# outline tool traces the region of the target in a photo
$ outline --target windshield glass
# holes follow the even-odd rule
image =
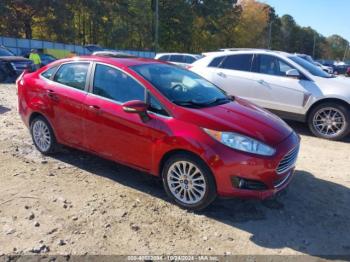
[[[315,76],[326,78],[331,78],[332,76],[313,64],[312,64],[304,59],[301,58],[297,56],[289,56],[289,60],[290,59],[296,63],[301,66],[305,69],[310,73]]]
[[[217,105],[230,102],[232,99],[227,96],[222,90],[193,72],[178,67],[165,64],[145,64],[141,65],[131,66],[132,69],[151,83],[166,97],[175,104],[188,107],[204,107]]]
[[[14,56],[14,54],[8,50],[3,48],[0,48],[0,56]]]

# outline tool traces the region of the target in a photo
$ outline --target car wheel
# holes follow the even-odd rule
[[[5,81],[7,77],[5,72],[4,71],[0,69],[0,83]]]
[[[324,103],[313,108],[309,115],[308,121],[309,127],[311,131],[315,136],[332,140],[339,140],[343,138],[349,134],[350,130],[350,110],[345,106],[341,104],[331,103]]]
[[[208,206],[216,197],[216,186],[214,178],[211,172],[205,163],[201,160],[189,154],[185,154],[177,154],[168,159],[165,163],[162,172],[163,185],[168,196],[180,206],[190,210],[201,210]]]
[[[56,139],[52,128],[48,122],[44,117],[40,116],[37,116],[31,123],[30,129],[31,131],[32,139],[36,148],[43,154],[46,155],[53,153],[54,153],[55,149],[56,149],[57,145]]]

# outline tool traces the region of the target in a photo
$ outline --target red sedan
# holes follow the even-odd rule
[[[224,92],[211,83],[192,72],[160,61],[135,58],[112,58],[95,56],[68,59],[57,61],[33,73],[26,72],[17,80],[20,115],[30,130],[35,147],[43,154],[52,154],[58,143],[87,151],[149,173],[162,178],[166,192],[180,206],[194,210],[202,209],[212,202],[217,196],[265,198],[270,197],[287,186],[292,178],[299,148],[299,138],[291,128],[276,116],[240,98],[227,96]]]

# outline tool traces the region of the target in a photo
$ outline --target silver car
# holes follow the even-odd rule
[[[295,55],[287,53],[267,50],[246,49],[244,50],[226,50],[218,52],[206,53],[206,57],[199,60],[192,64],[189,69],[206,78],[230,94],[239,96],[248,100],[275,113],[283,118],[300,121],[308,123],[310,129],[315,136],[333,140],[342,139],[350,133],[350,79],[333,76],[325,72],[318,67]]]

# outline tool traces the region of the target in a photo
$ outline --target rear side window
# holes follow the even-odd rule
[[[170,60],[170,61],[175,62],[184,63],[184,56],[182,55],[171,55]]]
[[[84,90],[85,88],[88,69],[90,64],[88,63],[70,63],[66,64],[63,64],[58,70],[54,77],[54,81],[63,84],[80,90]]]
[[[214,58],[211,62],[210,62],[208,66],[211,67],[219,67],[219,66],[225,57],[226,56],[222,56]]]
[[[184,62],[190,64],[191,64],[195,61],[197,60],[193,57],[191,56],[184,56]]]
[[[251,70],[252,60],[253,55],[251,54],[239,54],[237,55],[230,55],[225,58],[220,67],[226,69],[236,70],[243,71],[247,71],[249,72]]]
[[[50,68],[41,74],[42,76],[48,79],[50,79],[57,69],[59,67],[57,66]]]
[[[163,61],[168,61],[169,59],[169,55],[165,55],[161,56],[157,59]]]
[[[138,100],[145,101],[145,91],[144,87],[131,77],[119,70],[105,65],[97,64],[96,67],[94,76],[93,91],[94,94],[122,103],[133,100]]]

